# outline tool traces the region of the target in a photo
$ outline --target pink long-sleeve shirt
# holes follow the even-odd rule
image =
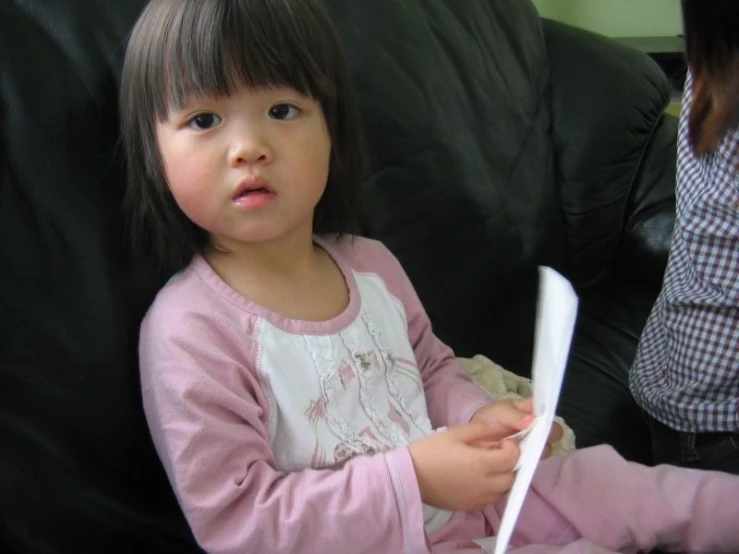
[[[461,372],[450,349],[435,337],[428,318],[405,273],[393,255],[378,242],[358,237],[342,241],[316,239],[342,271],[349,293],[349,305],[338,317],[324,322],[294,321],[257,305],[231,289],[200,256],[161,290],[141,325],[140,362],[144,406],[154,443],[196,538],[208,552],[219,553],[320,553],[339,552],[428,553],[427,534],[440,530],[452,515],[423,505],[407,445],[440,427],[464,423],[491,399]]]

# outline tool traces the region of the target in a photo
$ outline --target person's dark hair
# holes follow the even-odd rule
[[[689,122],[689,139],[697,154],[709,153],[717,147],[730,129],[739,123],[739,2],[735,0],[682,0],[687,61],[694,75],[693,102]]]
[[[319,0],[152,0],[145,8],[131,33],[123,65],[120,98],[121,133],[128,174],[126,202],[133,245],[146,248],[165,272],[178,271],[209,244],[208,233],[191,222],[178,207],[167,185],[156,137],[156,122],[165,119],[171,107],[180,108],[189,95],[211,94],[228,96],[239,86],[254,87],[289,86],[321,103],[331,140],[331,154],[327,187],[316,208],[314,227],[316,233],[346,234],[356,231],[361,168],[360,139],[352,84],[342,45],[335,29]]]

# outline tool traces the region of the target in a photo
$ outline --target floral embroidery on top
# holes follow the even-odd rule
[[[382,353],[383,358],[388,368],[385,374],[389,392],[412,422],[424,435],[429,434],[433,428],[427,416],[412,408],[398,381],[398,374],[408,378],[417,384],[422,392],[423,385],[419,370],[413,362],[397,359],[386,345],[381,332],[375,325],[367,313],[363,311],[361,315],[367,329]]]
[[[388,414],[389,419],[400,426],[401,426],[406,435],[410,435],[411,431],[410,425],[408,423],[402,416],[398,411],[396,407],[391,404],[389,409]]]
[[[375,425],[376,429],[393,445],[404,446],[410,443],[409,435],[405,430],[410,428],[406,425],[401,425],[397,420],[390,417],[383,417],[379,410],[375,390],[378,384],[371,381],[374,375],[381,376],[386,372],[386,368],[380,362],[381,358],[374,350],[352,351],[353,357],[360,369],[359,377],[360,391],[360,398],[365,411]],[[356,337],[346,337],[346,343],[358,349],[360,342],[352,340]],[[389,395],[385,395],[388,403],[392,401]],[[381,379],[383,384],[385,380]]]
[[[311,401],[309,407],[305,412],[313,427],[316,437],[318,433],[318,422],[325,418],[326,413],[325,406],[325,402],[323,398]],[[326,463],[325,457],[325,453],[319,440],[316,440],[311,460],[311,467],[316,468],[325,467]]]
[[[321,419],[325,418],[326,413],[325,404],[325,400],[322,398],[318,400],[311,400],[309,408],[305,412],[312,424],[316,424]]]
[[[355,323],[334,336],[303,336],[305,344],[312,357],[318,380],[318,391],[314,392],[304,413],[313,428],[315,442],[311,465],[316,468],[340,464],[357,455],[372,455],[396,447],[409,445],[413,437],[428,435],[432,429],[430,423],[423,413],[423,406],[415,404],[423,393],[423,384],[410,349],[406,359],[396,356],[384,343],[383,338],[366,313],[362,313]]]
[[[354,371],[350,364],[343,360],[339,371],[339,375],[342,386],[346,389],[347,385],[356,378],[355,372]]]
[[[378,444],[382,444],[382,441],[377,437],[369,426],[363,429],[360,433],[360,435],[370,437],[374,442]],[[373,446],[368,446],[364,448],[362,453],[365,455],[373,455],[377,453],[378,449]],[[382,451],[391,449],[393,445],[383,445]]]
[[[333,454],[335,463],[340,464],[350,459],[356,455],[349,446],[342,442],[340,442],[335,446]]]
[[[324,336],[303,336],[305,344],[313,359],[314,366],[318,373],[320,394],[322,399],[319,403],[322,407],[321,411],[313,411],[308,413],[322,414],[322,418],[314,424],[316,432],[316,441],[320,442],[327,439],[322,439],[317,426],[319,421],[325,423],[326,428],[339,442],[343,443],[354,452],[360,453],[373,448],[377,450],[381,445],[375,444],[368,438],[357,433],[349,424],[336,407],[336,401],[340,394],[344,393],[351,379],[347,380],[350,372],[344,367],[344,379],[342,383],[340,368],[345,364],[350,365],[349,362],[343,361],[337,365],[335,361],[335,347],[330,337]],[[329,447],[331,451],[334,447]]]
[[[360,352],[354,354],[355,359],[358,363],[363,372],[377,371],[381,370],[378,362],[376,352]]]

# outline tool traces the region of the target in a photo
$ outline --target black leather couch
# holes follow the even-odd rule
[[[367,166],[362,223],[364,233],[382,240],[396,253],[410,275],[439,333],[462,357],[480,353],[524,375],[530,370],[537,264],[548,264],[564,272],[576,285],[583,301],[560,412],[575,429],[580,446],[608,441],[630,459],[649,463],[648,433],[627,390],[627,373],[641,329],[660,284],[673,220],[676,122],[663,114],[670,83],[650,59],[603,38],[550,21],[541,21],[527,0],[329,0],[330,8],[348,45],[366,132]],[[0,550],[4,553],[185,553],[197,551],[151,446],[140,405],[135,354],[138,322],[163,279],[147,260],[132,257],[127,248],[121,206],[124,178],[118,145],[116,95],[126,37],[145,0],[4,0],[0,5]]]

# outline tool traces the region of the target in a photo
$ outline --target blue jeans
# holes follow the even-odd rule
[[[652,451],[655,464],[670,464],[690,468],[721,471],[739,475],[739,433],[689,433],[676,431],[667,426],[645,413],[652,440]]]

